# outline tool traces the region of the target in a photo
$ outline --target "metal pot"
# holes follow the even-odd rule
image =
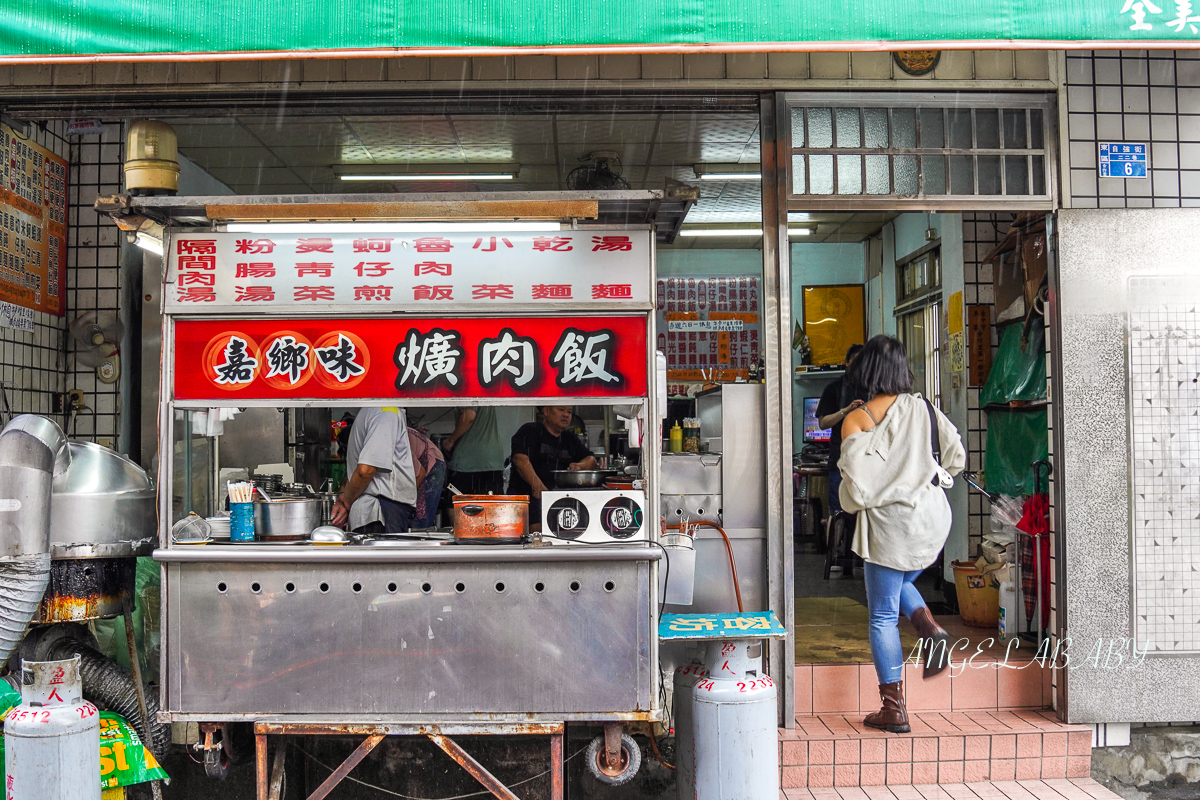
[[[597,470],[555,470],[552,474],[556,487],[562,489],[594,488],[602,486],[606,477],[617,473],[613,470]]]
[[[255,538],[262,540],[296,540],[307,539],[312,531],[321,525],[321,501],[316,499],[281,499],[268,502],[260,500],[254,500]]]
[[[458,495],[453,498],[451,516],[455,541],[477,544],[508,544],[519,543],[529,527],[529,498],[525,496],[481,495]]]

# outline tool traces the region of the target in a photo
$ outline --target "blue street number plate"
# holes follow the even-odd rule
[[[1100,142],[1099,147],[1099,177],[1124,178],[1146,178],[1148,158],[1146,143]]]

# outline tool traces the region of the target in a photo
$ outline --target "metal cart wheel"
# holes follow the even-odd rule
[[[588,746],[584,758],[589,772],[601,783],[614,786],[627,783],[635,776],[640,768],[642,756],[640,748],[629,734],[622,734],[620,763],[614,766],[607,764],[604,757],[605,739],[603,735],[595,737]]]

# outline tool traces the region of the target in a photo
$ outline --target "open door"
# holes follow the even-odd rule
[[[1054,437],[1055,499],[1060,545],[1057,567],[1059,631],[1069,648],[1065,702],[1068,722],[1160,722],[1200,720],[1200,535],[1200,266],[1194,234],[1200,227],[1200,209],[1146,210],[1063,210],[1058,217],[1057,280],[1052,293],[1052,365],[1056,415]],[[1059,709],[1063,710],[1063,679],[1059,672]]]

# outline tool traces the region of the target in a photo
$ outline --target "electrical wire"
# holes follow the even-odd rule
[[[711,522],[703,521],[689,523],[689,526],[702,526],[714,528],[720,533],[724,541],[726,548],[739,612],[744,612],[744,608],[736,565],[736,562],[729,537],[721,526]],[[668,530],[680,530],[682,526],[676,525],[674,526],[668,526]]]
[[[492,796],[491,792],[487,790],[449,797],[439,798],[423,798],[405,795],[347,775],[344,779],[360,785],[403,800],[459,800],[482,796]],[[289,746],[294,747],[310,760],[331,773],[335,772],[334,768],[330,767],[309,753],[296,743],[288,742]],[[549,769],[543,772],[508,786],[510,790],[551,774]],[[586,750],[586,745],[562,761],[564,765],[568,763]]]

